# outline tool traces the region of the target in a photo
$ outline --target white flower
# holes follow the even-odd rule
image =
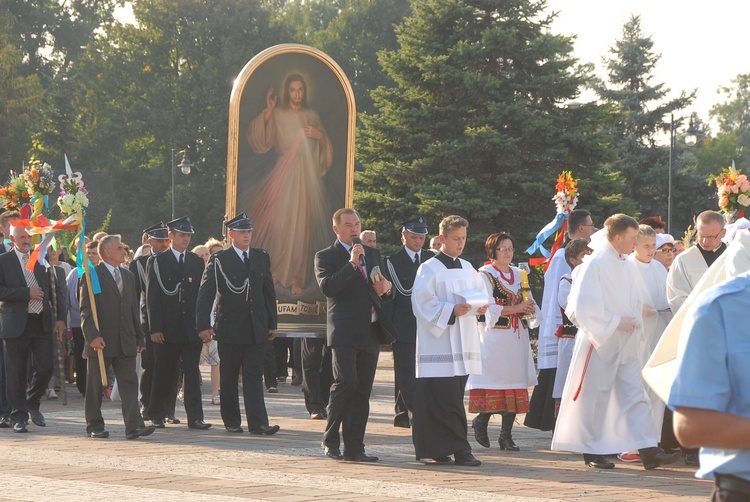
[[[738,203],[745,207],[750,206],[750,197],[745,194],[740,194],[737,199]]]
[[[75,200],[75,196],[71,194],[68,193],[63,197],[62,202],[67,206],[71,206]]]

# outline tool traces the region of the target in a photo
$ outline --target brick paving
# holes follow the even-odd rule
[[[273,437],[226,433],[221,423],[218,406],[211,405],[209,367],[203,367],[204,411],[214,428],[205,432],[187,429],[184,411],[178,402],[177,415],[183,424],[168,426],[143,439],[126,441],[118,402],[104,402],[103,412],[111,438],[98,441],[84,437],[83,399],[72,384],[67,386],[69,406],[56,401],[42,401],[42,409],[48,424],[45,429],[29,424],[29,434],[15,434],[9,429],[0,429],[0,457],[5,467],[0,477],[0,500],[86,500],[235,501],[302,502],[316,500],[375,502],[412,500],[437,501],[549,501],[708,500],[712,483],[694,478],[692,469],[679,462],[666,468],[646,472],[639,464],[618,463],[612,471],[596,471],[585,467],[579,455],[548,451],[552,435],[516,425],[513,436],[523,451],[506,453],[497,447],[500,422],[494,418],[490,425],[491,448],[486,450],[472,441],[476,456],[484,462],[480,468],[465,468],[452,465],[426,465],[415,461],[409,430],[392,427],[393,372],[391,354],[383,351],[376,377],[366,438],[368,453],[381,457],[376,464],[337,462],[323,457],[320,444],[325,422],[308,419],[300,388],[279,383],[279,394],[265,394],[271,423],[281,425],[281,432]]]

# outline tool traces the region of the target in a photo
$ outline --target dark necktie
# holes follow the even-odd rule
[[[179,259],[179,263],[180,267],[183,267],[184,265],[184,253],[180,253]]]
[[[248,251],[243,251],[243,261],[246,269],[249,275],[250,268],[249,259],[247,252]]]
[[[420,264],[419,253],[416,253],[415,256],[414,260],[414,264],[418,266]]]

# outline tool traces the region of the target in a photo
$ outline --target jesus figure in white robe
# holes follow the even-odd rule
[[[601,244],[591,244],[597,250],[575,270],[566,315],[579,327],[573,357],[563,393],[560,410],[551,449],[584,453],[584,463],[591,467],[609,469],[615,466],[603,456],[610,453],[638,450],[645,468],[650,469],[675,461],[680,454],[668,455],[658,448],[658,431],[651,417],[650,403],[640,373],[642,365],[639,356],[639,348],[644,336],[642,322],[644,287],[635,264],[626,258],[633,250],[638,232],[638,222],[630,217],[622,214],[610,217],[605,223],[606,237]]]

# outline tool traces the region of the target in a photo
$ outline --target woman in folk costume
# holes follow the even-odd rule
[[[501,448],[517,452],[519,448],[513,441],[511,431],[517,413],[526,413],[529,408],[528,387],[537,385],[537,380],[530,343],[527,322],[522,316],[534,315],[530,322],[532,328],[538,326],[541,321],[541,311],[533,300],[524,303],[520,292],[521,274],[519,269],[510,265],[514,250],[514,238],[508,233],[494,233],[488,237],[485,246],[489,262],[479,269],[494,297],[496,303],[490,306],[485,327],[480,333],[482,375],[470,375],[467,385],[469,392],[469,411],[479,413],[472,421],[475,438],[481,446],[490,447],[487,429],[492,414],[502,414],[502,426],[498,442]]]

